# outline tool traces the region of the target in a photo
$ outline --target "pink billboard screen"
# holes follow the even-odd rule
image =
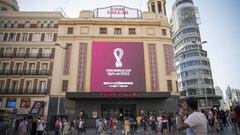
[[[142,42],[93,42],[92,49],[92,54],[91,77],[91,92],[140,92],[145,91],[146,87],[145,80],[144,55],[143,44]]]

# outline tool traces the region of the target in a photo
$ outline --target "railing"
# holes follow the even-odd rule
[[[4,53],[0,55],[0,58],[53,58],[53,57],[52,53],[28,53],[30,54],[22,53],[15,53],[17,54],[11,53]]]
[[[48,77],[49,73],[49,70],[0,70],[0,75],[47,75]]]
[[[30,95],[46,95],[47,94],[46,90],[47,91],[46,89],[0,89],[0,95],[7,94],[15,94]]]

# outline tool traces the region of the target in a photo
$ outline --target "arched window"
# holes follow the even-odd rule
[[[152,12],[156,13],[155,12],[155,3],[153,1],[151,4]]]
[[[41,28],[41,21],[38,21],[37,24],[37,28]]]
[[[30,28],[30,21],[26,21],[25,24],[24,28],[25,27],[26,28]]]
[[[47,21],[44,21],[43,26],[43,28],[47,28],[48,26],[48,25]]]
[[[0,21],[0,27],[3,28],[5,24],[4,21]]]
[[[161,13],[162,11],[162,5],[161,1],[156,2],[158,3],[158,13]]]
[[[11,21],[7,21],[7,28],[11,28]]]
[[[15,28],[19,27],[18,26],[18,21],[14,21],[13,26]]]
[[[49,24],[49,28],[54,28],[54,21],[51,21]]]

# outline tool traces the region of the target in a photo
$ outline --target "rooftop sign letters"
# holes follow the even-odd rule
[[[132,8],[124,7],[126,6],[122,6],[116,5],[118,6],[111,6],[103,8],[98,8],[93,11],[95,19],[96,18],[122,18],[137,19],[142,17],[142,12],[140,10]]]

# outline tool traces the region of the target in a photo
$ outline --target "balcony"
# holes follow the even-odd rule
[[[14,94],[21,95],[45,95],[47,94],[46,90],[47,91],[46,89],[0,89],[0,95],[10,94],[11,96],[11,94],[14,95]]]
[[[4,53],[0,55],[0,58],[25,58],[23,59],[28,58],[53,58],[53,54],[51,53],[28,53],[30,54],[22,53],[15,53],[17,54],[11,53]]]
[[[49,70],[0,70],[0,75],[38,75],[49,76],[50,74],[49,75]]]

